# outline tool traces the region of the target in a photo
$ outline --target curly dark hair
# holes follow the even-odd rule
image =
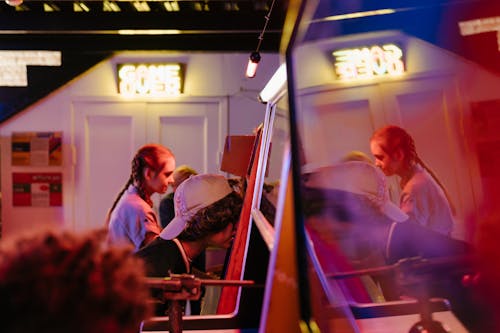
[[[66,231],[45,231],[20,235],[8,242],[4,240],[0,247],[0,320],[3,333],[61,333],[65,332],[80,333],[102,332],[111,333],[134,333],[139,331],[141,321],[151,314],[148,289],[144,281],[144,269],[140,260],[131,255],[132,248],[126,247],[107,247],[104,241],[106,232],[96,231],[79,235]]]
[[[224,230],[229,223],[235,224],[238,222],[241,211],[243,201],[240,195],[233,191],[213,204],[198,211],[194,217],[187,223],[187,226],[177,238],[184,241],[193,241]]]

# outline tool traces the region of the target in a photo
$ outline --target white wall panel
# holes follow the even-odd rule
[[[78,102],[74,104],[75,134],[74,139],[77,158],[77,163],[75,167],[75,180],[76,184],[75,197],[75,229],[80,230],[103,227],[106,214],[118,193],[124,186],[130,175],[131,161],[136,149],[145,141],[145,105],[141,103],[131,103],[109,102],[97,103],[92,102]]]
[[[48,225],[80,230],[102,225],[105,213],[128,178],[130,170],[130,161],[136,149],[146,142],[160,142],[168,146],[182,144],[177,150],[180,159],[199,165],[201,170],[213,172],[218,170],[225,134],[249,134],[263,119],[265,107],[257,100],[257,95],[279,64],[279,54],[263,53],[257,76],[252,79],[244,78],[244,72],[248,59],[248,53],[178,52],[136,52],[126,51],[98,64],[45,98],[0,125],[1,143],[1,158],[2,228],[4,235]],[[186,77],[184,95],[178,98],[124,98],[118,94],[116,64],[126,62],[134,63],[155,62],[180,62],[186,64]],[[64,161],[62,167],[35,168],[31,167],[19,168],[10,166],[10,136],[13,131],[61,131],[63,135],[63,149]],[[63,172],[63,207],[12,207],[12,172]],[[198,129],[188,133],[173,126],[174,122],[179,126]],[[174,108],[165,107],[165,103],[178,103],[179,107],[174,114]],[[148,107],[160,103],[161,112]],[[198,144],[204,138],[209,138],[210,143]],[[185,106],[187,100],[191,105]]]
[[[224,99],[201,99],[191,98],[181,102],[161,103],[148,103],[147,109],[148,117],[148,128],[147,132],[148,140],[162,143],[173,151],[176,157],[177,165],[188,164],[200,172],[218,173],[220,165],[220,155],[223,150],[224,139],[228,131],[227,124],[227,111]]]
[[[337,163],[351,151],[355,150],[370,154],[369,139],[377,123],[381,123],[380,114],[380,97],[376,86],[371,87],[355,88],[336,90],[328,90],[307,94],[301,98],[301,109],[306,111],[305,115],[301,117],[303,125],[302,135],[307,164],[309,168],[313,168]],[[311,110],[315,112],[306,112]]]
[[[207,144],[205,143],[207,139],[207,119],[202,116],[189,116],[179,117],[173,116],[171,117],[160,117],[160,123],[161,129],[160,142],[164,143],[175,153],[177,164],[187,164],[191,166],[201,173],[207,171]]]
[[[85,159],[87,163],[82,173],[85,173],[85,186],[83,187],[86,193],[84,200],[86,201],[85,210],[85,220],[89,228],[102,227],[106,212],[110,208],[114,193],[123,186],[130,173],[130,167],[127,170],[126,166],[130,166],[130,159],[132,153],[133,141],[132,128],[133,118],[124,116],[90,116],[86,118],[87,124],[85,143]],[[110,170],[114,170],[113,175],[108,174]]]

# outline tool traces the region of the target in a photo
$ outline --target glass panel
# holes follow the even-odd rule
[[[478,301],[487,299],[474,288],[463,287],[461,278],[478,272],[469,259],[476,258],[473,249],[478,236],[485,237],[480,226],[485,217],[499,216],[497,210],[499,175],[496,155],[500,134],[496,127],[500,65],[497,36],[500,26],[491,16],[500,9],[494,1],[467,1],[431,1],[389,2],[359,1],[323,1],[307,2],[292,33],[286,59],[289,66],[290,111],[292,120],[291,137],[296,132],[298,140],[292,140],[293,158],[300,170],[295,176],[301,180],[299,195],[306,233],[312,253],[310,266],[326,291],[330,303],[339,303],[339,290],[355,314],[354,306],[409,300],[428,306],[430,297],[441,297],[450,300],[452,315],[445,325],[480,331],[491,322],[485,305]],[[313,308],[322,302],[317,294],[311,293]],[[320,323],[326,331],[332,331],[330,321]],[[412,313],[424,316],[417,306]],[[425,269],[425,275],[415,268]]]
[[[286,107],[287,97],[285,95],[275,107],[275,113],[271,128],[269,151],[267,158],[267,167],[265,174],[261,201],[259,209],[263,214],[271,225],[274,225],[274,220],[276,212],[276,206],[278,198],[280,180],[286,144],[289,142],[289,127],[288,108]]]

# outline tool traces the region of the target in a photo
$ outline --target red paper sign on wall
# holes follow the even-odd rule
[[[13,206],[28,206],[39,207],[62,206],[62,173],[13,173]]]

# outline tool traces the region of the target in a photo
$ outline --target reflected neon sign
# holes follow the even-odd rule
[[[384,44],[367,47],[337,50],[332,52],[334,58],[335,72],[337,76],[341,80],[369,79],[384,76],[396,76],[405,73],[405,67],[403,59],[404,54],[401,48],[394,44]]]
[[[177,96],[183,93],[183,82],[184,66],[181,64],[118,64],[119,94],[126,96]]]

